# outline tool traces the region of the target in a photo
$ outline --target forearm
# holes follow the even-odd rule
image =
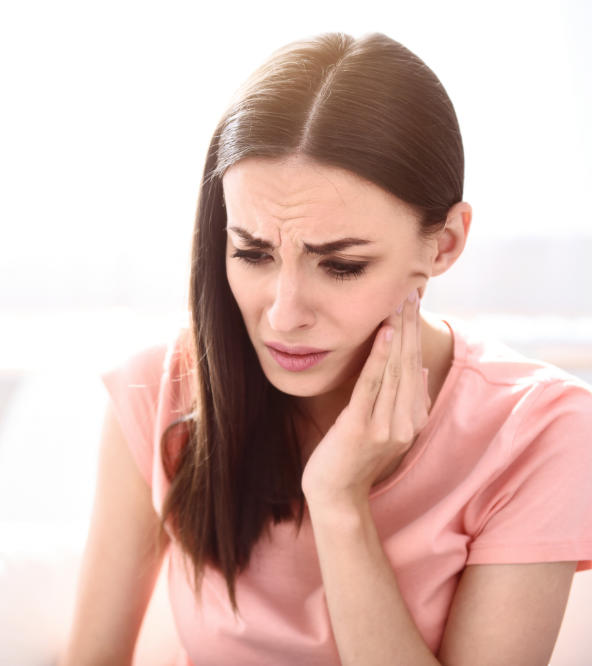
[[[328,607],[334,634],[343,666],[357,665],[372,666],[396,665],[433,666],[440,663],[434,656],[424,641],[407,609],[398,587],[394,573],[380,542],[368,502],[361,505],[328,509],[309,506]]]

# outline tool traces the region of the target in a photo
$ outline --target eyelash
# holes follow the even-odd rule
[[[341,281],[348,279],[357,278],[363,274],[368,264],[367,263],[356,263],[332,261],[326,261],[322,263],[326,268],[329,275],[335,279]],[[262,259],[269,256],[263,253],[239,250],[235,250],[231,257],[243,260],[249,265],[254,266],[263,263]]]

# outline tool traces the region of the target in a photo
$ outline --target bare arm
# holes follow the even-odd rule
[[[388,666],[435,666],[439,663],[424,641],[415,624],[400,593],[393,569],[383,549],[367,503],[364,508],[352,506],[337,510],[318,509],[310,505],[312,524],[330,618],[342,665]]]
[[[456,593],[438,658],[431,653],[418,630],[401,596],[393,570],[384,552],[368,506],[327,511],[310,509],[332,627],[343,664],[388,665],[505,666],[547,666],[561,625],[576,562],[565,562],[506,565],[471,565],[465,569]]]
[[[105,416],[101,439],[97,483],[91,523],[78,581],[76,605],[67,649],[60,662],[60,666],[129,666],[132,662],[134,649],[140,626],[162,563],[162,556],[157,556],[155,545],[158,523],[158,517],[152,505],[150,489],[138,470],[110,404]]]
[[[442,664],[475,664],[493,666],[508,664],[519,666],[547,666],[559,632],[577,562],[550,562],[546,563],[479,565],[471,565],[466,568],[459,584],[448,620],[439,655]]]

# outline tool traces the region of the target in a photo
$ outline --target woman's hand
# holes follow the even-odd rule
[[[394,312],[378,330],[371,351],[352,392],[350,401],[310,456],[303,473],[302,487],[308,503],[360,502],[366,499],[372,486],[385,471],[395,468],[414,442],[418,433],[426,424],[431,403],[422,369],[421,344],[421,324],[418,293],[413,291],[414,301],[406,300],[401,313]]]

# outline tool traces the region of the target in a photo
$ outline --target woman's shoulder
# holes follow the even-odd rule
[[[576,376],[546,361],[528,356],[502,342],[476,327],[462,321],[446,319],[454,335],[455,356],[444,399],[447,415],[463,422],[479,414],[479,420],[494,432],[533,433],[548,426],[553,422],[561,422],[567,428],[586,426],[588,432],[592,431],[592,386]]]
[[[157,499],[161,497],[166,484],[159,467],[160,463],[158,457],[156,475],[153,468],[155,463],[154,452],[159,450],[161,436],[171,423],[191,412],[194,406],[192,400],[194,371],[191,360],[191,334],[188,328],[180,327],[166,338],[140,345],[136,350],[113,362],[107,370],[100,374],[109,395],[116,415],[139,467],[150,485],[156,480]]]
[[[121,373],[140,380],[144,379],[148,383],[159,381],[164,373],[172,373],[179,372],[182,365],[188,363],[191,351],[191,337],[189,325],[182,324],[166,332],[153,337],[147,337],[133,347],[128,347],[114,356],[102,370],[101,374]]]
[[[166,335],[148,342],[145,341],[135,349],[126,353],[115,359],[101,371],[100,375],[113,397],[125,396],[129,403],[139,403],[154,412],[166,402],[166,408],[176,411],[180,404],[189,401],[190,388],[195,371],[194,367],[190,331],[189,327],[182,325]]]
[[[162,370],[163,374],[161,382],[161,396],[166,402],[171,412],[184,416],[195,408],[194,398],[196,374],[197,370],[191,329],[187,326],[179,329],[174,338],[169,343],[164,354]]]
[[[448,317],[446,321],[453,332],[455,339],[454,363],[461,368],[481,377],[483,381],[493,386],[543,386],[551,384],[561,384],[578,386],[585,392],[592,392],[592,386],[582,379],[555,365],[540,358],[536,358],[510,346],[498,338],[488,333],[485,327],[473,324],[461,319]]]

